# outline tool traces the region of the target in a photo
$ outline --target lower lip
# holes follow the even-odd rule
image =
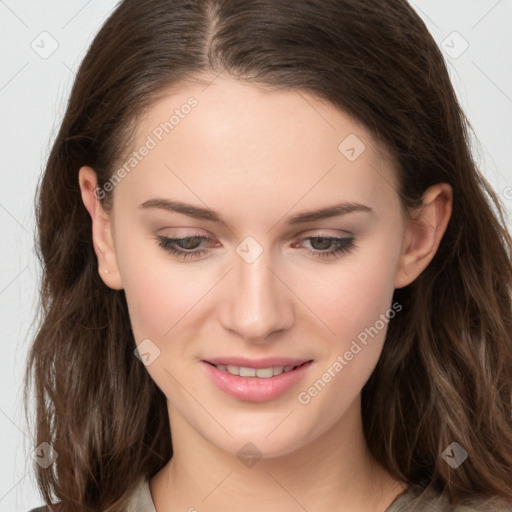
[[[218,369],[213,365],[204,361],[201,361],[210,377],[220,390],[224,391],[228,395],[239,400],[254,402],[262,402],[275,399],[298,383],[303,377],[312,363],[312,360],[304,364],[291,371],[269,378],[247,377],[236,376],[224,371]]]

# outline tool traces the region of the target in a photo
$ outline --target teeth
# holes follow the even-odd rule
[[[256,375],[256,369],[252,368],[240,367],[239,370],[239,375],[242,377],[255,377]]]
[[[286,366],[273,367],[257,369],[254,368],[242,367],[231,365],[220,365],[215,365],[217,369],[227,372],[233,375],[244,377],[249,377],[268,378],[282,374],[290,371],[296,367],[292,365]]]

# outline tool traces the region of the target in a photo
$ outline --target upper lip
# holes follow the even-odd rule
[[[269,357],[258,359],[252,359],[241,357],[225,356],[227,357],[219,357],[204,359],[204,361],[216,365],[229,365],[259,369],[273,367],[298,366],[306,362],[312,361],[311,359],[282,357]]]

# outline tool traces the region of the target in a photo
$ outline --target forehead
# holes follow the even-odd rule
[[[325,202],[337,198],[364,202],[386,200],[385,195],[396,194],[392,161],[384,148],[378,144],[366,129],[353,118],[331,104],[308,92],[295,90],[275,90],[221,76],[208,83],[185,83],[160,96],[139,120],[134,140],[130,147],[131,152],[139,153],[123,186],[131,186],[138,196],[185,193],[188,198],[207,198],[211,201],[220,194],[227,198],[231,193],[249,205],[253,199],[256,203],[263,197],[270,202],[281,198],[291,204],[306,196],[311,203]],[[126,164],[130,158],[130,152],[121,164]]]

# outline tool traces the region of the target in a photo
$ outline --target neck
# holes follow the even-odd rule
[[[313,441],[285,455],[269,458],[242,458],[218,448],[196,432],[175,409],[169,408],[174,453],[172,459],[150,482],[150,488],[157,512],[173,512],[177,510],[206,510],[210,511],[241,510],[245,512],[295,510],[299,511],[336,510],[343,504],[343,510],[384,512],[398,494],[406,488],[405,484],[395,479],[369,455],[363,433],[359,396],[336,425]]]

